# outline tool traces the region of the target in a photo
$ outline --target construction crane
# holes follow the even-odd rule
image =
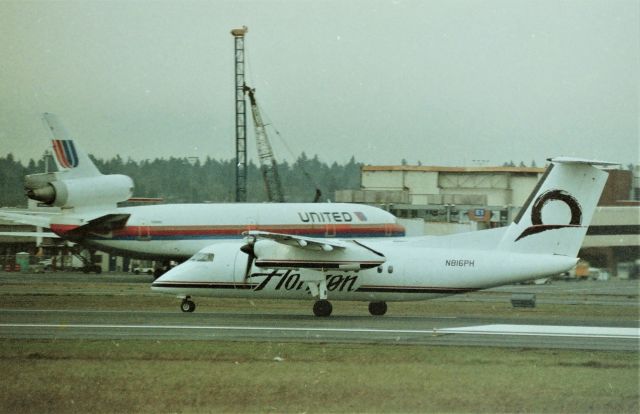
[[[267,196],[269,202],[284,202],[284,197],[281,183],[277,168],[277,164],[273,153],[272,148],[267,136],[265,127],[255,96],[255,90],[244,84],[244,91],[249,97],[255,131],[255,135],[257,144],[257,150],[262,174],[265,185]]]
[[[255,97],[255,90],[248,87],[245,83],[245,36],[248,31],[248,27],[244,27],[231,30],[231,34],[234,38],[235,76],[236,142],[236,202],[246,202],[247,174],[246,111],[245,94],[249,95],[251,105],[260,164],[266,188],[268,200],[274,202],[284,202],[284,197],[281,182],[277,170],[277,165],[272,151]],[[314,202],[318,202],[322,194],[309,174],[303,168],[303,173],[316,187]]]

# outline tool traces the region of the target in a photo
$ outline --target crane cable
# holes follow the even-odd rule
[[[296,158],[293,152],[280,133],[267,113],[257,100],[256,104],[265,121],[264,124],[265,127],[270,126],[273,130],[285,148],[292,160]],[[322,195],[322,192],[316,182],[302,164],[300,167],[305,178],[312,184],[315,189],[314,203],[319,202]],[[244,60],[245,58],[245,75],[249,80],[251,85],[255,85],[252,69],[249,63],[249,57],[245,49]]]
[[[258,103],[260,110],[264,115],[265,119],[268,121],[264,126],[270,126],[273,130],[293,160],[295,156],[289,146],[273,123],[271,119],[268,115],[262,108]],[[322,195],[322,193],[317,183],[305,168],[301,162],[300,167],[305,178],[314,186],[315,190],[314,202],[319,202],[319,200]]]

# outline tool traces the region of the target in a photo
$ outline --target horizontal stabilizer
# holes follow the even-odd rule
[[[52,238],[59,238],[59,236],[54,233],[50,232],[14,232],[8,231],[10,232],[0,232],[0,236],[9,237],[30,238],[28,237],[37,238],[41,237]]]
[[[546,159],[553,163],[576,164],[583,164],[595,166],[613,166],[620,165],[619,163],[609,162],[608,161],[592,160],[570,157],[562,156]]]
[[[0,219],[2,219],[16,223],[23,224],[31,225],[35,226],[40,227],[50,228],[50,218],[46,216],[26,214],[7,212],[0,211]]]

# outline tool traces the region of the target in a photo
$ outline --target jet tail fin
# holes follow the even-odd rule
[[[59,171],[52,173],[44,173],[27,175],[24,182],[27,197],[49,206],[54,206],[66,209],[103,208],[113,208],[120,202],[130,198],[133,190],[133,182],[130,177],[118,174],[103,175],[91,160],[86,152],[82,151],[70,137],[55,115],[46,112],[42,117],[44,124],[53,137],[52,143],[56,161]]]
[[[576,257],[583,241],[608,177],[608,173],[594,166],[618,165],[613,163],[561,157],[548,160],[552,162],[514,221],[507,229],[499,245],[500,250],[524,253],[553,254]]]
[[[101,174],[86,152],[83,151],[71,138],[62,124],[58,119],[56,115],[49,113],[44,113],[42,117],[45,126],[52,136],[52,142],[54,157],[59,171],[64,173],[65,177],[72,178],[97,176]]]

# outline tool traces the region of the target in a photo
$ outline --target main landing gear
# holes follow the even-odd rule
[[[182,301],[180,307],[182,311],[182,312],[186,312],[190,313],[194,311],[196,307],[196,304],[191,300],[189,296],[186,296]]]
[[[313,308],[314,315],[320,317],[329,317],[332,311],[332,305],[328,300],[324,299],[320,299],[315,302]]]
[[[320,299],[315,302],[313,308],[313,312],[315,316],[322,317],[327,317],[331,315],[332,311],[332,304],[328,300],[324,299]],[[368,308],[371,315],[376,316],[381,316],[387,313],[387,304],[383,300],[378,302],[370,302]]]
[[[382,301],[378,302],[370,302],[368,308],[371,315],[377,316],[381,316],[385,314],[387,310],[387,306],[386,302]]]

